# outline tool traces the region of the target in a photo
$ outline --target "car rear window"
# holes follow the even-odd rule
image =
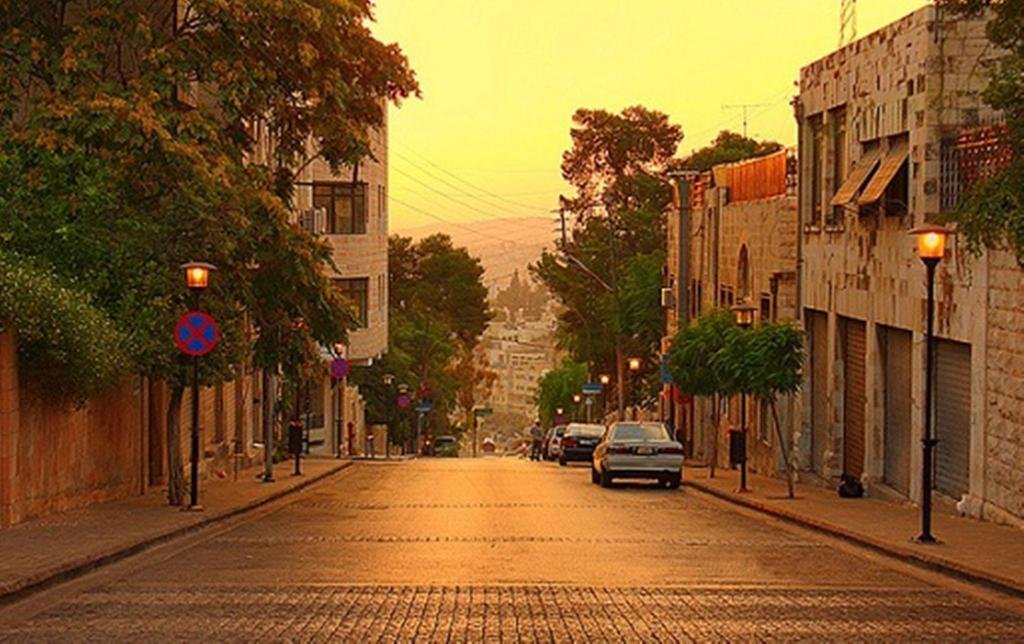
[[[604,426],[594,425],[596,426],[573,426],[569,427],[566,433],[570,435],[590,437],[602,437],[605,431]]]
[[[664,426],[660,424],[620,424],[615,427],[613,435],[613,440],[641,440],[645,439],[658,440],[664,440],[668,438],[667,432]]]
[[[454,437],[445,437],[444,436],[436,438],[435,445],[439,446],[446,445],[454,444],[456,441]]]
[[[554,435],[558,437],[562,437],[567,429],[563,426],[555,427],[555,431]]]

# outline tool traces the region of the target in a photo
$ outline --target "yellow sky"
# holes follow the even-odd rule
[[[839,0],[378,0],[376,33],[385,40],[400,43],[421,81],[423,97],[390,112],[390,212],[393,231],[443,220],[460,222],[500,217],[545,215],[557,205],[557,195],[567,189],[558,172],[561,155],[568,145],[571,114],[579,107],[619,110],[635,103],[665,112],[685,130],[682,152],[704,145],[722,128],[741,129],[741,113],[722,106],[750,103],[749,134],[793,145],[796,133],[789,103],[800,67],[836,48],[839,29]],[[861,36],[926,4],[925,0],[858,0],[858,32]]]

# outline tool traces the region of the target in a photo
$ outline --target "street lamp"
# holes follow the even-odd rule
[[[740,434],[742,438],[742,451],[740,492],[747,492],[747,439],[748,435],[747,420],[747,396],[745,390],[741,394],[741,423]],[[753,325],[756,308],[748,302],[741,302],[732,308],[737,326],[744,330],[748,329]]]
[[[930,544],[937,542],[931,531],[931,498],[933,453],[938,440],[932,436],[932,420],[935,341],[933,332],[934,328],[934,287],[936,267],[945,254],[946,240],[951,231],[939,226],[923,226],[910,231],[916,238],[917,253],[925,265],[927,286],[926,338],[926,357],[925,392],[922,472],[921,533],[917,538],[918,543]]]
[[[575,406],[574,415],[575,420],[579,420],[580,413],[579,407],[583,399],[581,394],[578,393],[573,395],[573,401]]]
[[[203,509],[199,503],[198,468],[200,440],[199,433],[199,356],[194,354],[192,367],[193,377],[191,403],[191,410],[192,422],[190,448],[190,502],[189,509],[193,511],[199,511]],[[186,283],[193,296],[192,311],[198,311],[202,291],[208,287],[210,272],[217,269],[214,265],[202,262],[187,262],[180,267],[185,273]]]

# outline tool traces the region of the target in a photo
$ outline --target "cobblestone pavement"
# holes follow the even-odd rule
[[[584,641],[832,640],[1019,639],[1024,633],[1024,617],[1007,607],[930,582],[906,569],[710,501],[691,492],[628,485],[609,490],[590,485],[588,470],[502,459],[361,464],[275,511],[193,542],[172,556],[141,561],[133,570],[74,592],[54,593],[53,602],[0,619],[0,628],[9,640],[131,640]]]

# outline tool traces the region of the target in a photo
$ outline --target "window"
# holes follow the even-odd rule
[[[353,305],[356,318],[361,327],[368,327],[368,312],[369,304],[368,300],[369,282],[369,278],[350,278],[348,279],[338,279],[334,280],[336,286],[341,294]]]
[[[774,319],[772,315],[772,299],[771,295],[761,293],[760,302],[760,318],[762,322],[772,321]]]
[[[822,207],[823,175],[823,145],[822,118],[820,114],[809,118],[811,150],[810,169],[810,212],[807,223],[817,226],[820,222]]]
[[[327,234],[365,234],[367,230],[367,208],[366,183],[322,182],[314,182],[313,187],[313,208],[324,208],[327,215]]]
[[[702,304],[702,288],[700,280],[692,280],[691,287],[691,291],[690,310],[691,318],[695,319],[700,317]]]
[[[735,296],[733,288],[730,286],[721,286],[719,294],[719,306],[730,307],[735,304]]]
[[[830,112],[832,168],[832,188],[828,193],[833,194],[837,192],[847,176],[846,115],[845,108],[840,108]],[[829,211],[827,224],[831,226],[841,225],[843,221],[844,205],[833,205]]]
[[[748,247],[744,244],[740,249],[738,264],[739,297],[741,301],[747,301],[751,295],[751,278]]]

